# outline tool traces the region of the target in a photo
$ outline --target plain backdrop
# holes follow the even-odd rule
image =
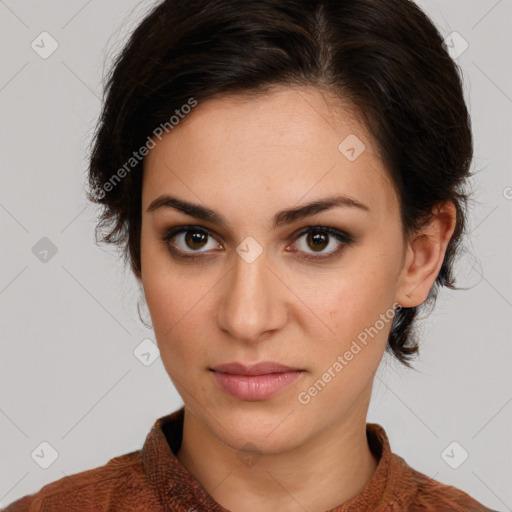
[[[154,420],[177,409],[182,403],[158,358],[147,367],[136,356],[144,339],[154,340],[153,332],[141,323],[137,314],[138,286],[114,250],[94,244],[95,208],[87,204],[84,193],[87,165],[86,154],[101,106],[102,80],[112,58],[154,2],[82,0],[0,0],[0,184],[0,508],[66,475],[97,467],[114,457],[141,448]],[[435,311],[423,322],[421,356],[415,363],[416,371],[405,370],[386,356],[377,374],[368,421],[380,423],[387,431],[393,450],[419,471],[461,489],[494,510],[512,510],[512,381],[511,376],[512,270],[512,70],[511,66],[512,2],[508,0],[419,1],[451,45],[464,75],[466,96],[472,117],[475,141],[474,203],[470,219],[471,242],[458,267],[459,284],[470,289],[440,293]]]

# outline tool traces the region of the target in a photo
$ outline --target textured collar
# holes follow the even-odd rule
[[[181,445],[184,414],[184,406],[173,413],[158,419],[147,436],[142,451],[142,459],[145,472],[152,486],[159,496],[163,505],[168,505],[169,510],[184,512],[200,512],[204,510],[212,512],[231,512],[219,505],[179,461],[176,456]],[[378,461],[377,469],[369,482],[359,495],[327,512],[390,511],[416,493],[416,484],[410,474],[410,468],[401,457],[391,452],[389,441],[383,428],[377,423],[366,423],[366,431],[370,448]]]

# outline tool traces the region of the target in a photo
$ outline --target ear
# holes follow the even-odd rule
[[[396,301],[403,307],[414,307],[420,305],[426,300],[443,264],[446,249],[456,227],[456,209],[452,201],[448,201],[434,206],[430,222],[419,231],[412,236],[412,240],[408,240],[405,252],[404,265],[400,277]]]

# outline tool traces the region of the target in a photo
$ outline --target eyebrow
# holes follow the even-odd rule
[[[371,211],[369,207],[354,198],[344,195],[336,195],[313,201],[295,208],[286,208],[275,214],[273,221],[273,228],[275,229],[281,225],[290,224],[297,220],[337,207],[347,207],[356,208],[367,212]],[[148,214],[162,208],[171,208],[187,215],[217,224],[228,229],[228,223],[223,216],[211,209],[198,204],[191,203],[178,198],[165,194],[153,200],[147,209]]]

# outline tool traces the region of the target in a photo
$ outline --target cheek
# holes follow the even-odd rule
[[[187,281],[187,272],[178,271],[173,267],[171,258],[163,243],[152,236],[146,235],[143,228],[141,239],[141,256],[142,280],[146,299],[151,315],[156,333],[161,334],[170,331],[184,313],[187,306],[189,292],[193,283]]]
[[[192,267],[179,269],[171,266],[168,255],[161,256],[156,249],[151,254],[148,249],[151,260],[147,259],[143,265],[142,277],[145,295],[162,361],[168,372],[175,375],[181,375],[185,369],[201,363],[205,352],[200,344],[191,342],[193,340],[203,340],[206,346],[210,345],[205,337],[205,319],[207,314],[204,309],[208,306],[208,293],[215,283],[198,279],[196,270]]]
[[[375,250],[373,253],[361,258],[356,265],[352,266],[338,279],[331,280],[335,284],[323,298],[318,297],[318,304],[330,328],[336,335],[339,341],[334,345],[334,349],[341,353],[349,349],[354,340],[367,352],[374,352],[377,357],[384,349],[391,327],[394,316],[393,304],[395,300],[398,276],[398,268],[396,259],[394,254],[385,254]],[[325,347],[329,352],[333,351],[332,345]]]
[[[328,403],[334,408],[348,407],[370,384],[384,354],[394,315],[392,294],[393,280],[374,275],[363,275],[355,273],[353,278],[343,280],[323,303],[325,317],[330,328],[334,333],[335,337],[331,334],[325,337],[322,343],[316,343],[314,348],[315,360],[311,377],[300,390],[310,396],[322,395],[322,399],[314,400],[313,411],[317,406],[319,411]]]
[[[142,270],[141,274],[145,297],[149,310],[157,342],[159,346],[162,358],[166,350],[164,340],[171,339],[180,325],[179,320],[185,313],[187,290],[182,280],[177,273],[170,272],[168,256],[167,257],[155,241],[145,241],[143,234],[141,244],[141,264]]]

